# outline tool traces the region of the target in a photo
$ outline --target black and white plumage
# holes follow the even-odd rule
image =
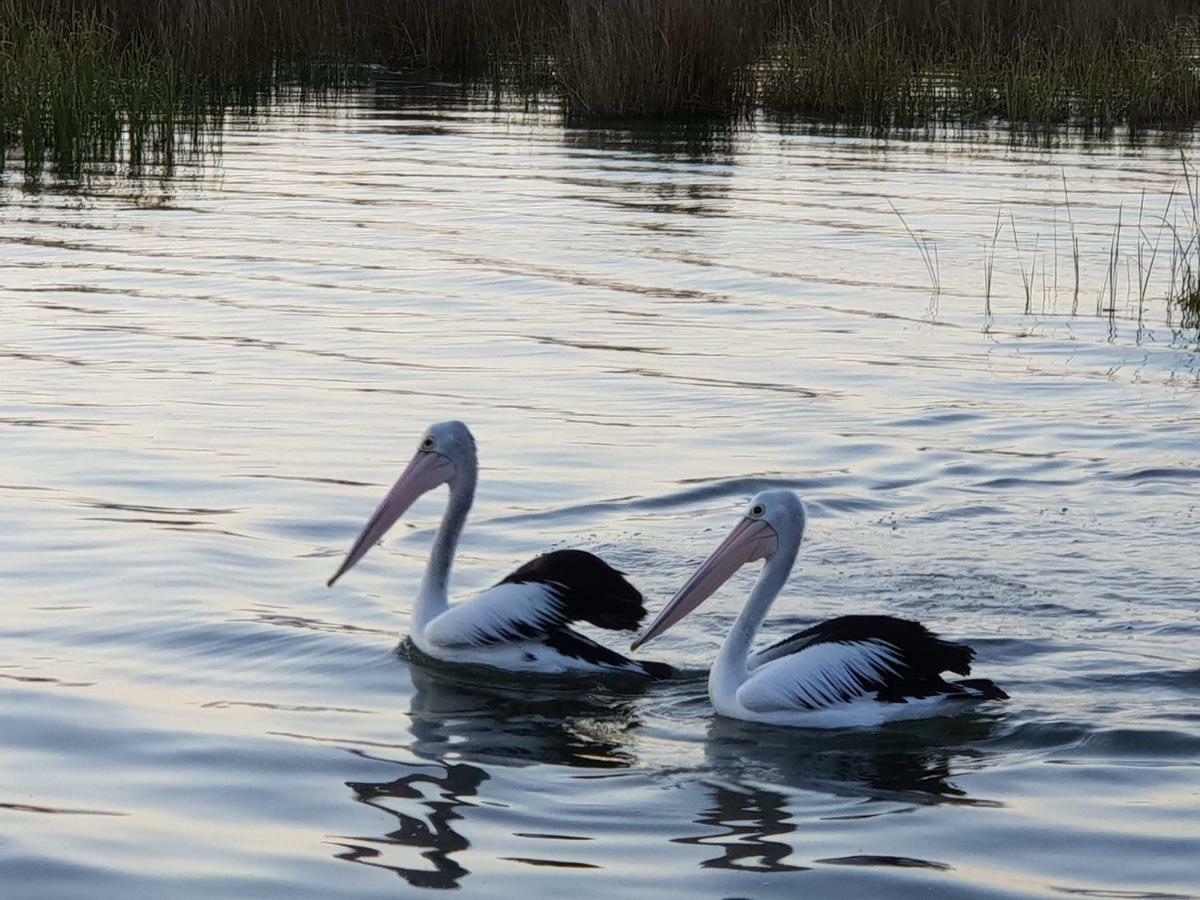
[[[632,661],[570,628],[570,623],[585,622],[609,630],[636,631],[645,614],[641,593],[618,571],[593,554],[580,550],[558,550],[535,558],[468,602],[453,605],[428,623],[418,645],[431,655],[442,656],[451,651],[462,661],[551,674],[593,670],[597,667],[653,677],[669,677],[673,670],[662,663]]]
[[[919,623],[882,615],[848,615],[825,621],[752,654],[748,651],[767,611],[788,578],[803,535],[805,518],[802,501],[791,491],[769,491],[758,494],[741,522],[664,609],[634,647],[654,637],[695,609],[741,566],[757,558],[766,560],[761,576],[721,650],[709,678],[709,694],[718,712],[729,717],[774,724],[814,727],[859,726],[944,713],[967,701],[1007,699],[1007,695],[987,679],[944,680],[943,671],[969,675],[975,652],[966,645],[942,639]]]
[[[947,681],[941,675],[947,671],[968,676],[975,653],[969,645],[943,640],[920,623],[884,615],[848,615],[822,622],[751,655],[747,666],[752,672],[777,661],[788,661],[788,679],[765,680],[756,688],[747,682],[738,695],[751,708],[766,710],[796,706],[814,710],[870,697],[880,702],[897,703],[934,698],[949,699],[1007,699],[1007,695],[987,679]]]
[[[591,553],[580,550],[556,550],[533,559],[469,601],[450,606],[447,591],[449,572],[459,537],[473,498],[478,469],[474,437],[463,423],[447,422],[432,426],[423,437],[416,455],[363,529],[330,584],[351,568],[423,493],[447,483],[451,493],[416,600],[410,638],[422,652],[439,660],[538,674],[622,673],[655,678],[671,676],[672,668],[660,663],[632,661],[568,627],[574,622],[586,622],[603,629],[635,631],[645,614],[641,593],[618,571]]]

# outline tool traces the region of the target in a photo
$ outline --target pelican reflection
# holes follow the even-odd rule
[[[339,837],[332,842],[342,849],[337,858],[392,871],[415,888],[456,889],[470,872],[467,863],[471,842],[460,830],[473,809],[489,803],[485,784],[491,778],[484,766],[518,767],[542,764],[597,769],[625,768],[634,764],[630,732],[636,724],[631,700],[600,687],[584,693],[565,693],[546,686],[519,682],[491,685],[453,683],[440,670],[428,670],[414,661],[410,669],[415,690],[410,705],[411,750],[421,761],[407,762],[355,751],[358,756],[396,768],[396,778],[377,782],[346,782],[357,801],[396,818],[396,826],[381,836]]]
[[[411,668],[414,691],[410,708],[413,751],[424,759],[439,760],[450,758],[513,766],[544,764],[588,768],[626,768],[634,764],[632,731],[637,724],[632,697],[608,689],[603,683],[589,690],[552,685],[536,679],[505,679],[491,685],[451,680],[445,666],[429,667],[414,662]]]
[[[466,850],[471,844],[450,824],[464,817],[459,811],[476,805],[469,799],[478,796],[479,787],[489,776],[481,768],[467,764],[432,765],[383,783],[347,782],[358,801],[397,817],[398,827],[379,838],[364,837],[344,838],[335,842],[344,849],[336,858],[393,871],[414,887],[447,889],[456,887],[469,871],[453,858],[453,854]],[[403,865],[387,861],[393,855],[387,851],[397,849],[413,849],[422,862],[418,865]],[[426,797],[425,786],[431,787],[434,797]]]
[[[776,836],[789,834],[796,829],[787,809],[787,795],[760,787],[733,787],[715,783],[710,785],[712,806],[702,812],[696,820],[696,824],[719,831],[715,834],[705,834],[674,839],[678,843],[721,849],[721,855],[701,861],[701,868],[717,868],[759,872],[804,871],[807,867],[787,864],[784,860],[794,852],[790,843],[770,839]]]
[[[977,747],[990,736],[998,719],[992,716],[980,715],[901,723],[874,730],[844,730],[838,732],[755,728],[735,720],[718,717],[710,722],[705,750],[706,760],[717,777],[735,783],[767,784],[870,801],[894,800],[921,805],[948,803],[992,806],[992,801],[971,797],[955,778],[987,757]]]
[[[715,718],[710,722],[705,749],[710,779],[704,785],[709,802],[694,821],[703,831],[677,838],[673,842],[717,849],[720,854],[701,860],[700,867],[759,872],[801,871],[810,868],[792,859],[805,828],[824,828],[824,822],[834,819],[867,818],[912,806],[945,803],[997,805],[992,801],[972,797],[953,779],[983,754],[972,747],[990,735],[996,720],[988,717],[959,718],[872,731],[814,732],[748,726],[736,720]],[[825,802],[806,814],[804,792],[847,798],[853,803],[844,813],[834,813]]]

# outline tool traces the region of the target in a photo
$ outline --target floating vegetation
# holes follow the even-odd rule
[[[49,166],[59,175],[77,174],[86,161],[121,158],[131,166],[172,161],[181,136],[193,139],[230,107],[253,108],[285,89],[328,93],[363,79],[366,66],[452,77],[488,85],[492,91],[555,98],[568,121],[682,117],[734,120],[758,109],[780,118],[816,117],[879,130],[948,122],[1007,121],[1040,127],[1068,124],[1102,130],[1200,122],[1200,73],[1197,66],[1200,0],[828,0],[183,0],[0,0],[0,152],[18,152],[28,178]]]

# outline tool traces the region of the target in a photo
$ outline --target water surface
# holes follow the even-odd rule
[[[11,174],[0,205],[0,544],[5,602],[0,642],[0,870],[7,898],[395,897],[458,888],[473,896],[1019,896],[1200,896],[1200,648],[1195,541],[1200,519],[1200,356],[1157,292],[1138,304],[1131,209],[1161,209],[1181,176],[1178,138],[1131,143],[1068,138],[1050,150],[984,132],[894,141],[762,126],[713,141],[567,129],[525,112],[370,90],[336,108],[297,107],[229,124],[219,154],[162,178],[105,177],[28,193]],[[679,682],[638,691],[597,684],[575,691],[462,681],[396,652],[443,497],[431,495],[333,591],[323,583],[428,423],[455,416],[470,423],[481,445],[481,484],[453,580],[464,596],[552,546],[591,548],[631,574],[655,611],[731,526],[747,497],[767,485],[801,490],[811,521],[795,574],[767,626],[773,637],[843,612],[885,612],[919,619],[980,651],[976,673],[1002,683],[1013,699],[963,716],[855,733],[755,728],[712,717],[702,676],[751,581],[749,571],[644,653],[686,669]],[[1113,226],[1123,216],[1127,244],[1115,303],[1102,300]],[[940,295],[889,202],[938,247]],[[1075,298],[1065,235],[1064,174],[1082,249],[1082,289]],[[1018,228],[998,241],[989,316],[983,265],[999,208]],[[1027,314],[1017,253],[1041,266]]]

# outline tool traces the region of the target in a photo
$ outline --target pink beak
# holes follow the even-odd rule
[[[336,572],[326,583],[330,587],[346,572],[355,565],[421,495],[451,480],[456,474],[455,465],[448,459],[438,453],[423,451],[417,453],[375,511]]]
[[[632,651],[661,634],[690,613],[709,597],[742,566],[752,561],[768,557],[776,551],[778,544],[776,532],[768,523],[760,519],[743,518],[728,536],[702,564],[659,614],[650,626],[631,646]]]

